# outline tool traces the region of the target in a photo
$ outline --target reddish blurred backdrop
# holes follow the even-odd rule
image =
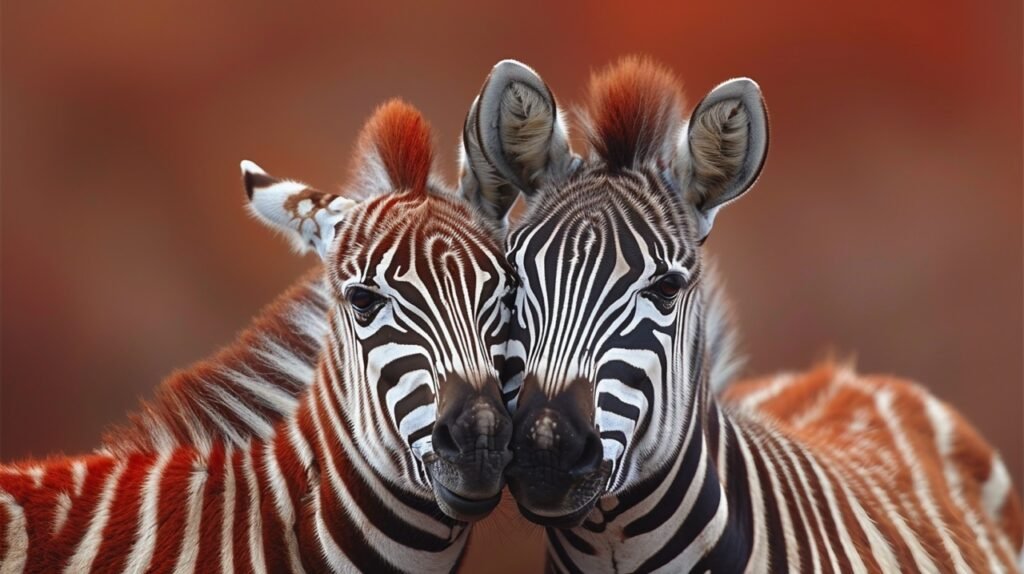
[[[737,304],[751,374],[808,367],[829,352],[855,357],[861,371],[899,374],[920,381],[963,411],[1003,452],[1019,487],[1024,474],[1022,432],[1022,220],[1021,3],[1016,0],[989,2],[866,1],[827,5],[807,0],[794,3],[516,3],[411,3],[401,6],[272,7],[263,3],[4,2],[2,8],[2,459],[95,447],[103,427],[120,419],[166,375],[231,340],[253,313],[311,265],[245,215],[237,165],[246,156],[279,173],[329,189],[343,180],[356,131],[377,103],[399,95],[419,106],[434,124],[442,162],[454,176],[455,146],[465,112],[491,65],[512,56],[536,67],[566,105],[581,97],[589,71],[627,53],[647,53],[673,67],[685,81],[691,104],[722,79],[745,74],[761,83],[771,113],[772,145],[766,169],[755,190],[721,216],[709,243]],[[512,572],[538,565],[541,539],[538,531],[500,517],[481,527],[471,564]],[[510,536],[526,536],[530,547],[509,543]]]

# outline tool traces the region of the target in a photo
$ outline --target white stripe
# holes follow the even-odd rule
[[[857,475],[867,486],[875,498],[881,503],[885,517],[892,521],[903,541],[910,551],[916,566],[921,570],[930,574],[935,574],[939,572],[935,561],[921,545],[916,533],[908,527],[903,517],[886,494],[862,468],[850,465],[846,468]]]
[[[329,564],[334,572],[357,572],[358,570],[348,558],[334,540],[323,518],[321,497],[323,489],[318,486],[313,491],[313,504],[315,515],[314,525],[318,541],[324,558]],[[317,407],[315,401],[310,403],[310,411],[320,444],[325,445],[325,438]]]
[[[846,527],[846,518],[839,509],[831,482],[813,457],[808,454],[807,459],[825,496],[829,514],[833,520],[843,551],[849,560],[853,572],[860,573],[866,573],[867,569],[860,556]]]
[[[667,564],[654,571],[668,573],[680,572],[691,567],[707,554],[714,546],[716,541],[719,540],[728,522],[728,502],[726,494],[719,483],[719,503],[714,516],[684,551]]]
[[[222,574],[234,574],[233,554],[234,549],[233,540],[233,526],[235,518],[235,505],[236,485],[233,460],[234,452],[230,447],[225,453],[224,474],[224,496],[222,514],[221,541],[220,548],[221,568]]]
[[[799,544],[804,541],[797,542],[791,515],[789,509],[787,498],[790,492],[788,485],[784,485],[778,471],[781,464],[775,460],[776,454],[767,440],[758,443],[759,449],[758,453],[763,461],[770,481],[770,491],[774,500],[779,513],[783,532],[783,539],[788,568],[792,571],[797,572],[802,570],[800,561]],[[749,563],[748,570],[757,568],[757,564]],[[724,431],[721,436],[726,437]],[[767,433],[772,433],[766,429]]]
[[[65,492],[60,492],[55,503],[55,512],[54,521],[52,526],[51,533],[55,535],[61,530],[66,522],[72,503],[70,496]]]
[[[25,473],[32,478],[34,488],[38,489],[42,486],[44,475],[45,477],[45,471],[42,467],[38,466],[31,466],[25,470]]]
[[[751,519],[754,526],[752,544],[746,570],[750,571],[754,568],[762,568],[769,563],[769,547],[767,537],[767,529],[760,526],[765,524],[765,516],[764,495],[761,488],[761,481],[762,477],[758,476],[756,464],[748,444],[748,439],[756,443],[756,439],[746,437],[736,428],[736,442],[744,461],[751,505]],[[723,438],[728,435],[726,427],[722,426],[720,431]],[[720,480],[725,480],[724,474]],[[758,442],[756,446],[761,447]]]
[[[159,455],[141,488],[141,498],[139,524],[135,539],[135,543],[127,560],[125,571],[132,573],[142,573],[148,569],[154,550],[157,534],[157,516],[160,485],[164,470],[171,458],[173,451],[165,451]]]
[[[126,463],[122,461],[117,464],[108,477],[86,532],[75,553],[69,561],[65,571],[72,574],[89,571],[102,542],[102,534],[110,515],[110,507],[116,492],[119,481],[126,467]]]
[[[262,538],[261,504],[259,487],[253,464],[253,456],[251,451],[247,449],[243,452],[243,470],[248,488],[249,498],[249,548],[252,570],[258,574],[266,574],[266,566],[263,549]]]
[[[754,410],[763,403],[779,395],[795,382],[798,379],[790,373],[776,375],[771,382],[746,396],[740,399],[740,406],[745,409]]]
[[[28,544],[27,523],[24,511],[20,504],[9,493],[0,491],[0,502],[6,509],[7,514],[6,529],[6,546],[7,550],[0,562],[0,574],[15,574],[23,571],[27,560]]]
[[[912,446],[900,427],[900,420],[893,406],[893,396],[891,391],[886,389],[876,393],[875,400],[880,416],[885,422],[894,440],[896,449],[910,473],[913,484],[913,493],[936,533],[938,534],[958,573],[966,573],[970,571],[957,547],[950,537],[931,495],[928,479],[923,475]]]
[[[876,560],[883,572],[895,571],[899,570],[899,563],[888,540],[883,536],[872,519],[867,514],[857,498],[852,493],[847,483],[849,479],[837,468],[832,468],[838,477],[837,483],[846,499],[857,522],[867,538],[872,556]]]
[[[982,487],[981,495],[984,508],[987,514],[994,520],[998,521],[1002,509],[1010,490],[1011,484],[1011,480],[1008,472],[998,455],[993,457],[990,475]]]
[[[81,460],[75,460],[72,464],[73,493],[76,498],[81,496],[87,468],[85,462]]]
[[[989,533],[981,524],[972,507],[968,504],[963,495],[963,487],[959,472],[950,459],[953,448],[953,428],[951,415],[938,400],[929,395],[924,395],[925,411],[932,425],[936,447],[943,465],[943,469],[947,484],[947,488],[953,501],[963,513],[965,521],[973,533],[986,557],[989,570],[994,573],[1000,573],[1006,571],[996,556],[990,540]]]
[[[283,527],[283,535],[292,572],[303,572],[299,553],[298,544],[295,534],[296,519],[287,484],[281,470],[275,453],[273,441],[267,441],[265,448],[265,462],[264,466],[277,511]]]
[[[786,437],[778,437],[778,444],[768,444],[776,462],[786,483],[785,491],[795,503],[802,527],[805,531],[801,533],[800,545],[806,544],[810,551],[811,559],[811,571],[816,574],[821,572],[821,558],[811,530],[810,518],[804,507],[805,503],[810,503],[809,499],[797,495],[800,490],[786,463],[788,458],[784,442]],[[797,564],[804,566],[798,559]]]
[[[199,468],[193,468],[189,479],[187,517],[177,562],[174,569],[175,573],[192,573],[195,569],[199,547],[199,532],[204,502],[204,490],[208,474],[208,469],[205,465],[205,461],[194,461]]]

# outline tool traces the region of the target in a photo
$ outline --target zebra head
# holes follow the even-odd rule
[[[501,400],[498,374],[506,340],[512,277],[490,223],[470,203],[445,188],[432,174],[432,146],[429,128],[416,110],[396,100],[379,108],[361,135],[352,185],[346,196],[318,191],[298,182],[274,178],[251,162],[242,162],[243,175],[253,214],[293,239],[298,249],[315,251],[323,260],[335,300],[328,343],[321,358],[317,384],[322,381],[352,427],[353,438],[367,461],[398,487],[413,486],[432,496],[447,515],[460,520],[475,520],[487,515],[498,503],[504,483],[503,472],[510,459],[511,420]]]
[[[466,165],[482,179],[502,182],[526,195],[528,211],[507,238],[507,256],[518,277],[504,376],[514,422],[513,461],[508,471],[510,489],[525,516],[543,525],[570,526],[580,523],[604,494],[622,495],[676,455],[695,412],[704,372],[701,311],[702,245],[720,208],[749,189],[759,174],[767,148],[767,118],[758,86],[746,78],[720,84],[697,106],[688,122],[683,116],[679,86],[669,72],[646,60],[629,59],[593,78],[582,120],[590,149],[586,159],[574,156],[551,91],[532,70],[516,62],[504,61],[494,69],[471,115],[476,137],[466,137]]]

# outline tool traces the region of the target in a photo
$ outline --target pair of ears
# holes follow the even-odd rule
[[[768,146],[768,119],[759,87],[750,79],[733,79],[717,86],[696,107],[688,121],[683,117],[681,98],[675,77],[662,68],[646,60],[626,59],[593,79],[582,123],[592,150],[588,163],[602,162],[610,171],[656,165],[680,193],[697,226],[697,238],[702,241],[710,231],[718,210],[750,189],[762,169]],[[508,59],[495,66],[472,105],[464,126],[461,150],[460,194],[478,209],[499,233],[503,233],[509,211],[521,192],[528,202],[563,185],[583,161],[571,148],[565,121],[548,86],[530,67]],[[433,169],[433,145],[429,126],[415,108],[396,99],[378,108],[363,130],[357,149],[354,186],[364,197],[393,192],[426,194]],[[290,238],[299,252],[311,250],[326,259],[338,227],[360,201],[320,191],[298,182],[272,177],[251,161],[240,164],[252,214]]]
[[[682,115],[682,101],[677,81],[669,72],[647,60],[627,59],[592,78],[588,101],[581,119],[592,152],[586,163],[602,162],[611,171],[656,165],[680,193],[696,224],[697,239],[703,241],[709,233],[718,210],[750,189],[761,172],[768,148],[768,120],[759,85],[747,78],[732,79],[717,86],[697,105],[688,120]],[[503,224],[520,192],[528,202],[563,185],[584,161],[572,151],[565,122],[549,87],[534,70],[516,61],[505,60],[494,67],[469,113],[463,130],[461,189],[464,196],[486,215]]]

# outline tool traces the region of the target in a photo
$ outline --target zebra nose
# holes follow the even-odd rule
[[[603,447],[599,435],[595,429],[585,427],[581,429],[559,414],[556,410],[544,408],[534,416],[532,422],[526,425],[525,432],[518,440],[526,449],[516,448],[523,459],[536,458],[534,462],[561,469],[575,477],[586,477],[597,471],[603,460]]]
[[[435,423],[432,439],[434,451],[445,458],[451,460],[476,450],[498,451],[506,449],[511,438],[512,428],[507,416],[489,397],[479,396],[465,402],[462,408],[447,409]]]

